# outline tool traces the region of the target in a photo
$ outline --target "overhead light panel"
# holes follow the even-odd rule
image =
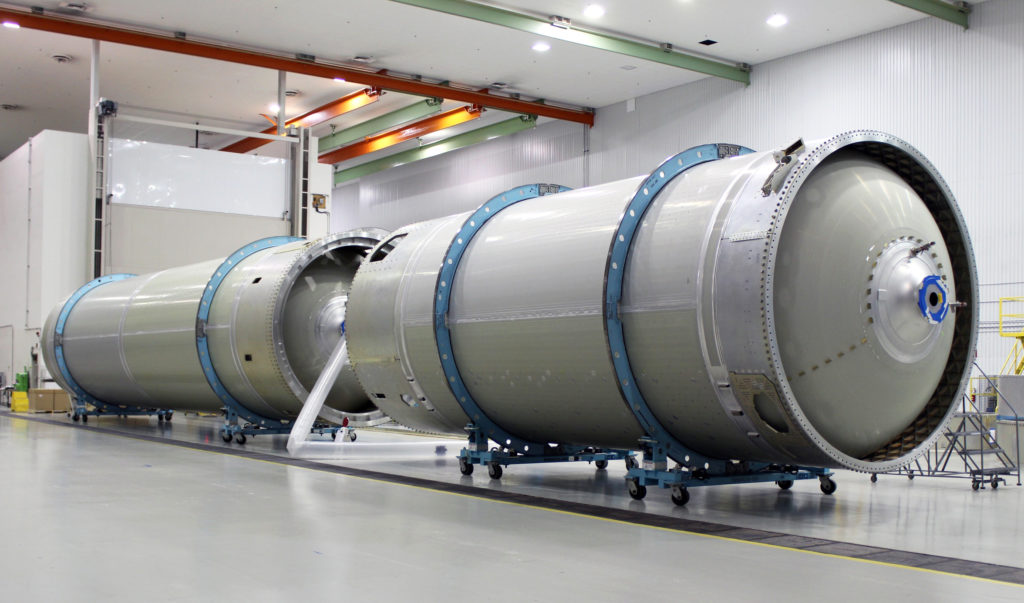
[[[332,80],[336,82],[342,83],[346,82],[346,78],[336,77]]]
[[[540,52],[545,52],[550,50],[550,45],[543,41],[537,41],[531,47],[533,51]]]
[[[20,25],[16,22],[14,21],[6,20],[2,22],[3,27],[11,29],[19,29]]]
[[[561,29],[569,29],[571,26],[571,21],[569,18],[556,15],[553,15],[549,17],[550,24],[554,27]]]
[[[770,16],[766,21],[769,26],[778,28],[783,26],[788,23],[788,17],[781,13],[777,13]]]
[[[584,8],[583,12],[584,16],[589,18],[596,19],[602,17],[605,13],[605,9],[601,5],[595,4],[590,4]]]

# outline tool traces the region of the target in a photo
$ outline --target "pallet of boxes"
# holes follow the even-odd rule
[[[33,388],[25,392],[14,392],[12,399],[12,411],[16,412],[39,413],[65,413],[70,411],[70,396],[63,389],[43,388],[37,389]]]

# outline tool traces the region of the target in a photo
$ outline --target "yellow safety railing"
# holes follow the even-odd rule
[[[1014,312],[1009,312],[1011,305],[1016,305],[1024,311],[1024,297],[1004,297],[999,299],[999,332],[1002,337],[1010,337],[1016,339],[1010,352],[999,373],[1018,375],[1024,374],[1024,312],[1020,311]]]

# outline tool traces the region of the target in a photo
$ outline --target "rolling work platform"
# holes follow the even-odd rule
[[[914,462],[913,466],[904,468],[892,473],[913,479],[917,476],[971,479],[972,490],[985,489],[986,484],[994,489],[1005,483],[1007,477],[1016,475],[1016,486],[1022,486],[1020,466],[1013,457],[999,442],[993,426],[998,418],[1014,421],[1014,439],[1015,449],[1019,450],[1021,418],[1009,402],[1000,414],[996,412],[995,403],[991,398],[1003,399],[996,383],[975,364],[982,376],[971,380],[970,392],[964,395],[962,409],[954,414],[943,434],[944,438]],[[877,481],[877,474],[871,474],[871,482]],[[978,383],[987,384],[983,388]]]

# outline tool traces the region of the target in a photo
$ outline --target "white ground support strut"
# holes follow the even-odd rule
[[[413,457],[430,457],[447,455],[449,446],[454,446],[453,452],[462,446],[461,440],[426,440],[411,442],[350,442],[350,427],[343,428],[335,441],[310,441],[309,437],[315,420],[321,412],[327,395],[344,366],[348,363],[347,338],[342,335],[304,404],[300,413],[294,423],[287,442],[287,449],[292,457],[301,458],[334,459]]]

